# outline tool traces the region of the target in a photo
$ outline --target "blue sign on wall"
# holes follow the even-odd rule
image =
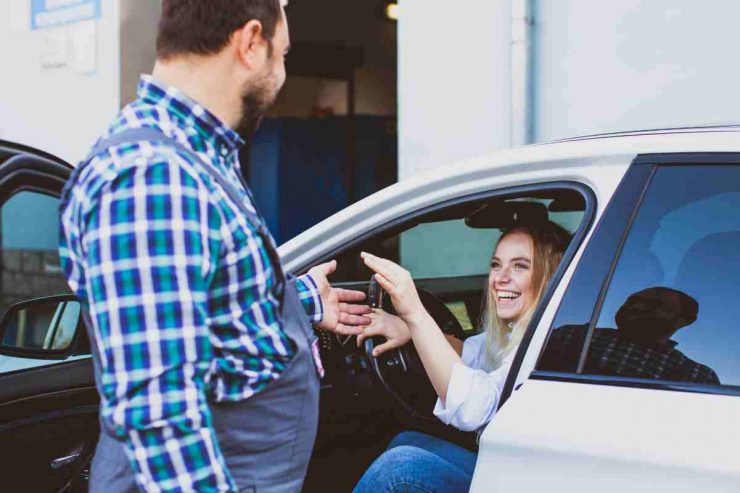
[[[31,0],[31,30],[39,29],[67,24],[81,21],[100,18],[101,12],[101,4],[100,0]]]

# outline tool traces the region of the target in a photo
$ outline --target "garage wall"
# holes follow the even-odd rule
[[[509,145],[509,41],[510,9],[508,0],[458,0],[454,2],[431,2],[427,0],[404,0],[401,4],[398,29],[399,173],[401,179],[433,167],[482,154]]]
[[[713,0],[705,3],[692,0],[620,0],[616,2],[585,0],[537,0],[535,12],[535,134],[538,142],[578,135],[633,129],[736,123],[740,121],[740,65],[737,61],[737,48],[740,44],[740,32],[737,28],[737,20],[740,16],[740,3],[735,0]]]
[[[115,114],[120,104],[119,1],[101,1],[101,17],[95,26],[72,24],[64,27],[34,30],[30,29],[30,1],[12,0],[0,3],[0,59],[3,65],[3,75],[0,79],[0,139],[15,141],[43,149],[71,162],[78,160],[90,145],[100,131]],[[93,30],[94,48],[94,71],[74,61],[73,40],[76,29]],[[55,43],[66,38],[68,52],[64,62],[56,66],[42,67],[41,59],[45,43]]]
[[[509,70],[510,7],[508,0],[458,0],[454,2],[431,2],[427,0],[402,0],[398,29],[399,180],[441,165],[447,165],[510,145]],[[400,240],[400,257],[402,264],[411,270],[417,278],[457,275],[467,272],[479,273],[485,270],[478,260],[490,257],[491,241],[482,241],[476,231],[463,227],[455,227],[455,236],[449,236],[452,226],[443,223],[426,225],[422,235],[412,230],[402,234]],[[450,262],[449,246],[455,251],[450,239],[457,245],[469,245],[468,255],[454,255],[454,262]]]
[[[141,73],[151,73],[156,59],[156,32],[161,10],[161,0],[119,0],[120,10],[120,41],[121,63],[121,77],[120,90],[122,107],[136,98],[136,90]]]
[[[313,117],[317,110],[327,111],[332,115],[348,115],[347,81],[289,76],[268,116],[273,117],[287,117],[304,118]],[[361,67],[355,71],[355,113],[359,115],[395,116],[397,112],[396,87],[396,75],[394,70],[374,67]]]
[[[349,1],[345,0],[291,0],[286,8],[290,29],[291,41],[296,46],[305,43],[357,48],[362,51],[363,63],[355,72],[355,114],[381,116],[393,116],[397,114],[396,88],[397,42],[397,25],[384,17],[382,0]],[[307,118],[319,111],[335,115],[347,115],[347,85],[346,81],[289,76],[269,116]],[[289,55],[289,73],[290,69],[290,58],[296,55]]]

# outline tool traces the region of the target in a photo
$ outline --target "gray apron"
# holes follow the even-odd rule
[[[296,353],[282,374],[259,393],[239,402],[209,403],[218,442],[229,470],[240,492],[297,492],[301,490],[316,435],[318,414],[320,361],[315,336],[301,303],[293,276],[285,278],[272,238],[264,225],[245,205],[237,190],[211,165],[203,161],[193,152],[154,129],[129,129],[102,141],[89,153],[92,157],[113,146],[143,141],[163,141],[182,153],[196,159],[239,207],[247,219],[258,231],[268,251],[277,279],[277,286],[283,285],[281,309],[283,330],[296,346]],[[136,492],[137,488],[133,471],[124,451],[125,444],[114,436],[101,419],[101,433],[91,468],[90,493]],[[78,166],[63,191],[64,202],[82,166]],[[100,382],[99,358],[92,343],[96,382]],[[88,312],[83,311],[89,338],[94,341],[92,325]]]

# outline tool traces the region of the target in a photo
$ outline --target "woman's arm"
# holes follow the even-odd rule
[[[457,364],[463,364],[461,357],[450,344],[431,316],[425,310],[423,314],[418,314],[407,321],[416,350],[420,357],[428,376],[440,399],[444,403],[452,374],[453,366]]]
[[[436,392],[443,402],[447,392],[454,364],[464,364],[459,353],[452,347],[432,317],[427,313],[422,304],[410,275],[405,269],[390,261],[363,252],[361,255],[366,265],[375,272],[375,278],[387,293],[391,300],[398,315],[406,324],[412,339],[429,378]]]

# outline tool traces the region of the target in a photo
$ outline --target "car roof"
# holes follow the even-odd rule
[[[704,133],[727,132],[740,132],[740,124],[734,124],[732,125],[718,125],[704,126],[682,127],[660,128],[612,132],[571,137],[564,138],[536,144],[534,145],[543,145],[564,142],[569,142],[607,138],[637,136],[659,135],[685,133]]]
[[[400,181],[397,185],[414,187],[423,182],[445,180],[461,174],[495,168],[501,173],[516,172],[517,167],[529,163],[549,161],[556,166],[566,162],[589,160],[592,166],[607,162],[596,158],[626,157],[644,154],[696,153],[719,152],[740,152],[740,126],[727,125],[723,126],[691,127],[668,129],[657,129],[601,134],[576,137],[516,147],[496,149],[484,154],[432,167]]]

